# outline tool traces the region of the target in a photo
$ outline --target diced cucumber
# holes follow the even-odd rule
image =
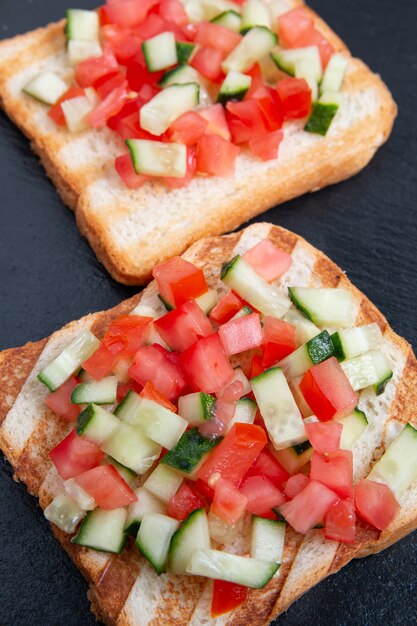
[[[220,13],[210,21],[234,32],[238,33],[240,32],[242,19],[240,14],[234,10],[230,10]]]
[[[206,511],[203,509],[197,509],[192,512],[183,523],[172,538],[169,553],[169,565],[170,571],[174,574],[186,574],[188,565],[193,554],[196,549],[201,548],[210,549],[210,541],[208,524]]]
[[[241,72],[245,72],[251,68],[257,61],[261,59],[270,52],[277,42],[277,38],[275,34],[266,27],[256,26],[247,32],[240,42],[222,63],[222,70],[226,73],[232,70]]]
[[[287,312],[290,306],[290,301],[277,288],[266,281],[255,271],[251,265],[240,256],[236,256],[222,267],[221,276],[221,280],[226,284],[242,298],[263,314],[275,317],[280,318]]]
[[[239,7],[234,1],[222,0],[198,0],[201,4],[203,8],[203,16],[199,21],[202,19],[211,20],[222,13],[226,11],[233,10],[238,11]],[[197,4],[195,0],[190,0],[195,4]]]
[[[320,330],[315,324],[305,317],[305,315],[292,306],[282,319],[296,327],[296,339],[297,345],[303,344],[319,334]]]
[[[138,487],[135,491],[138,500],[130,505],[129,504],[128,513],[124,530],[128,535],[136,537],[140,525],[144,516],[153,513],[166,514],[166,505],[152,494],[145,487]]]
[[[156,136],[162,135],[169,127],[173,121],[199,104],[199,96],[200,86],[194,82],[191,83],[171,85],[157,94],[147,103],[140,110],[140,124],[143,129]],[[136,168],[137,173],[141,173]]]
[[[68,41],[67,48],[67,55],[69,63],[74,66],[87,59],[93,57],[100,57],[103,53],[100,43],[98,41],[78,40],[72,39]]]
[[[364,412],[356,408],[351,415],[335,420],[342,424],[343,428],[340,443],[340,448],[346,450],[351,450],[356,441],[360,438],[368,426],[368,421]]]
[[[167,311],[171,311],[175,308],[160,294],[158,294],[158,297],[161,302]]]
[[[290,379],[303,375],[311,367],[333,356],[334,352],[334,348],[331,337],[327,331],[323,331],[279,362],[279,367],[281,367],[286,377]]]
[[[180,397],[178,403],[178,413],[190,424],[194,426],[200,425],[212,418],[215,402],[215,396],[201,392],[196,392]]]
[[[257,410],[257,406],[255,402],[250,398],[245,397],[238,400],[233,418],[229,422],[227,431],[229,431],[235,423],[242,423],[253,424],[254,422]]]
[[[401,432],[394,440],[381,458],[374,466],[368,477],[371,480],[384,483],[391,489],[396,497],[400,498],[405,491],[417,480],[417,430],[411,424],[407,424]]]
[[[377,383],[378,378],[371,353],[367,353],[341,362],[340,364],[352,387],[356,391]]]
[[[270,14],[267,5],[261,0],[246,0],[242,9],[242,14],[241,31],[243,34],[247,32],[255,26],[262,26],[271,29],[271,23]]]
[[[218,102],[225,104],[230,100],[242,100],[249,89],[251,85],[252,80],[250,76],[241,73],[231,69],[228,73],[221,86],[218,97]]]
[[[147,479],[143,486],[152,494],[166,504],[167,504],[176,493],[180,487],[183,480],[183,477],[177,472],[166,465],[158,464],[157,466]]]
[[[197,70],[190,66],[185,64],[181,64],[176,67],[172,69],[167,71],[162,77],[159,82],[160,86],[165,88],[174,85],[182,85],[194,83],[199,84],[202,79],[202,77]]]
[[[104,452],[114,458],[119,462],[139,474],[145,473],[158,458],[161,451],[161,447],[147,437],[137,428],[133,427],[127,423],[121,422],[112,434],[111,437],[104,442],[101,447]]]
[[[286,524],[285,522],[266,519],[257,516],[253,516],[251,530],[251,546],[250,557],[266,561],[271,561],[281,565],[284,547]]]
[[[316,77],[316,65],[314,60],[306,57],[302,57],[295,61],[295,70],[294,74],[296,78],[304,79],[307,83],[311,90],[311,98],[314,103],[318,98],[318,85]]]
[[[51,362],[41,370],[38,375],[38,379],[47,386],[50,391],[53,391],[59,387],[78,370],[83,362],[93,354],[100,344],[99,340],[88,330],[84,330]]]
[[[343,99],[342,95],[338,92],[323,92],[318,101],[313,103],[311,114],[304,128],[305,132],[310,132],[322,135],[322,136],[326,135],[329,128],[342,103]]]
[[[199,22],[203,20],[208,19],[205,14],[204,6],[200,0],[197,2],[194,0],[180,0],[183,5],[187,15],[190,22]]]
[[[203,437],[199,432],[198,428],[192,428],[184,433],[175,447],[166,453],[161,462],[161,463],[172,467],[186,474],[190,474],[199,464],[205,455],[211,451],[215,446],[219,444],[222,439],[221,436],[214,440]]]
[[[238,319],[247,315],[249,315],[254,312],[253,311],[249,306],[246,305],[240,309],[229,321],[234,321]]]
[[[79,404],[94,403],[98,405],[105,404],[112,404],[116,401],[117,391],[117,386],[118,382],[116,376],[110,376],[97,381],[86,383],[79,383],[74,389],[71,395],[71,402],[75,404]]]
[[[71,478],[64,481],[64,487],[66,492],[76,503],[79,507],[85,511],[94,510],[97,506],[94,498],[91,496],[77,483],[75,478]]]
[[[143,397],[136,415],[132,418],[131,425],[140,428],[145,435],[155,442],[168,449],[172,449],[177,443],[186,429],[188,425],[187,421],[178,415],[157,403]]]
[[[274,446],[278,450],[302,442],[306,439],[306,434],[300,411],[289,388],[287,381],[281,368],[275,367],[267,370],[250,381],[260,411]]]
[[[22,91],[26,94],[46,104],[52,105],[56,103],[67,90],[68,88],[67,84],[60,77],[54,73],[49,71],[45,71],[37,75],[33,78],[23,87]]]
[[[203,576],[214,579],[227,581],[252,588],[263,588],[275,574],[279,566],[277,563],[231,554],[217,550],[210,549],[206,549],[199,547],[192,555],[186,571],[190,574]]]
[[[330,59],[324,72],[323,78],[320,86],[321,92],[331,91],[332,92],[336,92],[340,91],[348,65],[348,58],[340,53],[334,53]]]
[[[168,553],[172,536],[178,529],[179,525],[179,521],[168,516],[157,513],[149,513],[144,516],[140,525],[135,545],[142,554],[150,563],[158,575],[166,571],[168,558]]]
[[[132,160],[136,173],[144,175],[181,178],[185,177],[187,166],[187,148],[185,145],[176,143],[163,143],[158,141],[134,139],[125,141],[131,154]]]
[[[116,408],[114,412],[115,415],[127,423],[131,423],[138,410],[142,400],[138,394],[130,389],[123,399]]]
[[[85,510],[81,509],[73,499],[65,493],[61,491],[44,510],[44,515],[47,520],[53,523],[62,530],[67,533],[73,533],[79,523],[85,515]]]
[[[208,315],[212,309],[217,305],[218,299],[216,290],[210,289],[200,296],[195,299],[200,308]]]
[[[340,361],[361,355],[371,350],[374,350],[380,347],[382,340],[382,334],[377,323],[373,323],[365,326],[343,329],[332,334],[331,338],[335,349],[335,355]]]
[[[67,9],[67,21],[65,31],[67,39],[72,40],[98,41],[100,29],[99,16],[96,11],[92,11],[77,9]]]
[[[176,45],[174,33],[170,31],[165,31],[143,42],[142,49],[146,64],[149,72],[156,72],[176,65],[178,61]]]
[[[127,510],[124,508],[118,508],[110,510],[105,510],[97,508],[87,514],[76,536],[71,539],[71,543],[81,545],[98,551],[114,553],[121,553],[124,547],[127,537],[124,532],[124,528],[127,516]]]
[[[268,4],[269,9],[272,23],[277,23],[278,18],[282,15],[288,12],[293,6],[291,0],[271,0]]]
[[[309,74],[318,83],[322,77],[322,68],[319,51],[317,46],[311,46],[300,48],[288,49],[284,49],[278,46],[272,50],[271,57],[279,69],[293,76],[296,74],[296,64],[302,60],[308,62]]]
[[[377,396],[383,393],[387,384],[392,377],[393,373],[391,366],[387,358],[381,351],[377,351],[373,350],[370,353],[377,375],[377,380],[374,386],[374,390]]]
[[[100,446],[106,438],[108,438],[117,427],[120,421],[116,416],[95,404],[92,403],[87,406],[85,410],[81,412],[77,419],[76,428],[77,434],[80,436],[84,436],[90,441]]]
[[[86,118],[89,113],[94,109],[94,105],[90,98],[85,95],[63,101],[61,106],[68,129],[71,133],[78,133],[88,129],[89,127]]]
[[[110,456],[106,456],[102,463],[108,465],[113,465],[128,485],[132,487],[136,484],[137,474],[132,470],[124,465],[120,463]]]
[[[307,418],[313,415],[313,412],[305,400],[304,396],[301,391],[299,387],[303,376],[292,378],[289,382],[289,386],[299,409],[301,413],[303,418]]]
[[[339,288],[319,288],[291,287],[288,289],[290,298],[296,307],[301,311],[315,324],[320,327],[324,326],[345,327],[352,326],[354,322],[354,316],[353,301],[351,292],[345,289]]]
[[[196,44],[189,42],[176,42],[176,52],[177,56],[178,64],[185,64],[191,60],[194,52],[196,49]]]
[[[277,459],[290,474],[296,473],[304,466],[308,463],[313,453],[313,449],[309,441],[307,441],[302,444],[284,449],[275,451],[274,454]]]

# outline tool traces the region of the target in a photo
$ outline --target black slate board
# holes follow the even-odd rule
[[[366,170],[351,180],[273,209],[261,217],[298,232],[340,264],[355,284],[383,310],[395,330],[416,344],[417,284],[415,269],[417,222],[415,191],[417,187],[417,148],[415,90],[417,59],[415,44],[417,4],[406,0],[352,0],[348,4],[329,0],[311,0],[311,4],[347,43],[354,54],[364,59],[374,70],[380,72],[392,91],[400,108],[393,135]],[[25,139],[4,114],[0,113],[0,176],[2,196],[0,215],[0,349],[42,338],[69,321],[89,312],[110,307],[135,291],[114,282],[97,261],[85,240],[80,237],[70,211],[63,205]],[[10,465],[0,459],[0,625],[87,626],[96,623],[87,603],[85,582],[54,539],[34,499],[27,495],[24,487],[13,482]],[[278,621],[283,626],[319,625],[324,626],[414,625],[417,615],[416,591],[417,535],[412,535],[380,555],[349,564],[342,572],[326,580],[289,609]],[[60,18],[69,4],[64,0],[3,0],[0,4],[0,37],[9,37]],[[91,8],[97,3],[92,0],[79,0],[73,5]]]

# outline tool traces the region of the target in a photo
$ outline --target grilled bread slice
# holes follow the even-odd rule
[[[396,113],[396,107],[386,86],[362,61],[351,57],[347,47],[317,15],[311,11],[317,27],[336,49],[349,57],[348,69],[342,90],[346,98],[325,139],[303,131],[301,122],[287,123],[278,160],[262,162],[246,152],[239,155],[235,175],[231,178],[212,178],[196,177],[187,188],[168,191],[162,184],[151,182],[134,191],[125,187],[114,170],[114,158],[126,151],[122,140],[110,129],[92,130],[74,135],[56,126],[47,116],[47,107],[22,94],[22,87],[41,70],[52,70],[70,81],[73,71],[66,61],[64,21],[0,43],[0,105],[27,136],[64,201],[75,213],[80,230],[90,243],[98,257],[115,279],[126,284],[142,284],[148,281],[153,266],[172,255],[179,254],[197,239],[230,231],[254,216],[279,203],[348,178],[362,169],[389,135]],[[304,4],[299,0],[288,0],[288,8]]]
[[[358,526],[358,541],[352,546],[323,540],[321,531],[312,531],[306,536],[287,531],[281,572],[263,589],[250,591],[247,602],[230,614],[210,620],[211,584],[202,579],[165,574],[159,577],[133,547],[121,555],[108,555],[70,544],[69,537],[53,526],[54,533],[88,581],[93,612],[107,624],[122,626],[140,626],[172,623],[198,626],[209,623],[214,625],[267,624],[316,583],[354,558],[380,551],[417,527],[417,487],[415,483],[400,500],[401,510],[388,529],[380,533],[364,524]],[[417,362],[409,344],[394,333],[383,316],[369,300],[351,284],[339,267],[300,237],[282,228],[265,223],[257,223],[235,234],[201,240],[185,252],[184,257],[204,270],[209,284],[220,293],[226,288],[219,280],[219,272],[223,263],[238,253],[242,253],[266,237],[292,255],[292,266],[283,279],[284,284],[296,284],[300,286],[331,287],[342,286],[352,292],[356,309],[356,324],[377,322],[383,334],[383,349],[392,364],[393,376],[383,395],[379,396],[364,391],[361,395],[360,404],[369,418],[370,427],[353,449],[355,482],[365,477],[403,423],[410,422],[417,427]],[[23,481],[31,493],[38,496],[42,509],[46,507],[60,488],[60,479],[50,461],[48,451],[61,440],[70,428],[51,413],[42,403],[47,391],[36,379],[37,374],[82,328],[89,328],[101,338],[112,319],[133,310],[139,302],[162,311],[155,284],[151,283],[142,294],[124,302],[111,310],[90,315],[71,323],[45,340],[0,353],[0,446],[12,465],[17,479]],[[244,526],[235,548],[240,551],[244,550],[247,539]]]

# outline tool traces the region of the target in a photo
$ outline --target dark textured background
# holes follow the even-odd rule
[[[311,0],[312,5],[348,44],[351,50],[385,78],[399,106],[399,116],[391,138],[364,172],[344,183],[269,211],[262,218],[296,231],[325,252],[345,269],[351,279],[383,310],[396,331],[413,343],[417,343],[417,286],[415,264],[417,233],[416,195],[417,185],[416,87],[417,71],[416,37],[417,3],[411,0],[354,0],[342,3],[332,0]],[[0,112],[0,188],[2,193],[0,215],[0,349],[44,337],[69,321],[91,311],[108,308],[135,292],[114,282],[101,267],[85,240],[79,236],[72,213],[63,205],[20,131]],[[53,537],[36,503],[21,486],[13,482],[10,466],[2,459],[0,465],[0,625],[85,626],[95,624],[86,597],[86,584]],[[386,626],[415,624],[417,615],[416,591],[417,537],[416,533],[379,555],[349,564],[342,572],[326,580],[294,605],[278,622],[284,626],[315,624],[321,626]],[[0,37],[12,36],[62,17],[68,0],[0,0]],[[72,4],[89,8],[97,4],[92,0],[79,0]]]

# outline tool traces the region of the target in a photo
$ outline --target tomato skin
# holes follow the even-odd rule
[[[393,493],[387,485],[364,479],[355,486],[355,492],[354,497],[356,509],[360,516],[366,521],[381,531],[386,529],[399,511],[400,506]]]
[[[200,337],[204,337],[213,333],[213,329],[209,320],[193,298],[191,299],[166,314],[154,322],[154,326],[160,336],[169,347],[176,351],[182,352],[195,343]]]
[[[182,304],[191,298],[195,298],[207,292],[208,288],[203,271],[181,257],[176,256],[154,267],[152,274],[157,283],[160,294],[164,300],[174,307]]]
[[[236,487],[238,487],[244,476],[259,455],[267,442],[267,437],[264,430],[258,426],[251,424],[236,423],[218,446],[213,451],[198,471],[197,477],[209,485],[212,474],[218,473],[224,478],[228,480]]]
[[[248,498],[243,494],[228,480],[220,477],[216,482],[214,488],[214,497],[210,511],[226,522],[229,525],[234,525],[243,515],[248,503]]]
[[[248,588],[237,584],[219,580],[214,580],[213,585],[213,591],[211,607],[211,617],[217,617],[233,610],[245,602],[248,594]]]
[[[291,255],[281,249],[276,247],[269,239],[264,239],[247,251],[243,256],[246,261],[252,265],[256,272],[269,282],[280,278],[290,267],[292,263]]]
[[[133,364],[129,369],[129,375],[136,381],[143,386],[149,381],[160,390],[163,395],[171,401],[176,400],[185,389],[186,384],[182,374],[177,365],[173,363],[167,351],[161,347],[153,344],[139,348],[135,355]]]
[[[352,413],[357,403],[357,397],[352,387],[343,370],[335,357],[331,358],[310,368],[303,377],[300,383],[299,387],[308,405],[320,421],[327,421],[340,418],[345,417]]]
[[[262,364],[262,368],[268,368],[293,352],[296,348],[296,330],[294,326],[285,321],[269,316],[265,316],[263,331]]]
[[[288,12],[280,16],[278,20],[278,34],[281,45],[287,48],[298,47],[297,43],[302,36],[313,30],[314,24],[312,19],[301,6]]]
[[[223,75],[222,73],[221,64],[224,58],[223,53],[218,49],[210,47],[200,47],[194,55],[190,63],[190,65],[198,71],[205,77],[213,81],[217,80]]]
[[[252,313],[231,321],[221,326],[218,331],[221,342],[227,355],[234,355],[257,347],[261,345],[263,338],[262,328],[259,313]]]
[[[287,497],[291,499],[297,495],[306,487],[309,482],[309,477],[302,473],[298,473],[289,477],[285,486],[284,492]]]
[[[228,177],[233,176],[235,169],[235,161],[240,149],[228,141],[217,135],[205,135],[199,141],[197,149],[197,171],[203,173],[214,176]]]
[[[108,510],[125,506],[137,501],[137,496],[125,481],[113,465],[101,465],[76,476],[75,480],[95,501],[98,507]]]
[[[254,154],[264,161],[276,159],[278,155],[278,148],[283,138],[283,134],[282,130],[275,130],[262,137],[249,141],[249,146]]]
[[[332,421],[305,424],[306,433],[315,451],[321,453],[337,450],[340,448],[340,441],[343,428],[343,424],[330,420]]]
[[[175,120],[171,125],[168,131],[169,136],[171,141],[184,144],[188,146],[192,146],[197,143],[204,133],[208,125],[208,121],[204,119],[196,111],[188,111]]]
[[[177,407],[168,400],[151,382],[147,382],[141,392],[139,393],[140,397],[148,399],[153,401],[159,404],[172,412],[177,413]]]
[[[201,22],[197,24],[197,28],[195,42],[201,45],[201,46],[220,50],[225,55],[227,55],[238,45],[242,38],[242,36],[226,28],[214,23],[208,22]]]
[[[143,345],[147,342],[153,318],[147,316],[133,315],[125,315],[115,319],[111,322],[107,331],[103,338],[103,344],[110,348],[110,341],[119,340],[123,345],[123,352],[124,356],[131,356]]]
[[[283,484],[287,481],[290,475],[284,467],[279,463],[268,449],[263,449],[260,454],[248,471],[244,479],[245,480],[252,476],[264,476],[279,489],[282,489]]]
[[[97,445],[90,442],[84,438],[78,436],[74,429],[49,453],[49,455],[59,474],[64,480],[74,477],[84,472],[97,466],[104,459],[104,454]]]
[[[194,391],[202,391],[206,393],[214,393],[220,391],[232,377],[234,373],[229,361],[224,352],[221,342],[217,333],[214,333],[206,337],[200,339],[180,355],[180,364],[190,386]]]
[[[255,354],[252,359],[251,364],[249,376],[249,379],[255,378],[257,376],[262,373],[265,369],[262,364],[263,357],[259,354]]]
[[[355,525],[356,519],[354,502],[351,500],[339,500],[330,508],[325,517],[325,523],[324,530],[325,538],[331,540],[351,544],[355,543]]]
[[[276,516],[273,512],[271,508],[281,506],[286,500],[284,495],[275,485],[264,476],[252,476],[245,479],[243,483],[239,488],[240,492],[246,496],[248,501],[246,507],[249,512],[253,514],[275,520]]]
[[[125,154],[115,158],[115,168],[117,173],[125,185],[130,189],[138,189],[144,185],[150,178],[147,176],[137,174],[134,168],[130,154]]]
[[[339,500],[339,496],[325,486],[321,483],[314,480],[310,480],[306,487],[294,497],[291,501],[284,504],[280,507],[280,511],[290,525],[298,532],[305,534],[311,529],[323,521],[328,510]]]
[[[320,482],[328,487],[342,498],[353,498],[353,459],[351,450],[336,450],[338,451],[326,452],[324,455],[314,450],[311,460],[311,466],[310,475],[311,479],[316,480]]]
[[[77,418],[81,410],[79,406],[71,403],[71,394],[75,387],[79,384],[79,379],[75,376],[73,376],[69,379],[57,389],[47,395],[44,401],[46,405],[50,409],[57,415],[69,422],[74,422]]]
[[[235,294],[230,291],[229,293],[225,294],[211,311],[209,315],[209,318],[216,323],[223,324],[229,321],[244,305],[243,301]]]
[[[100,380],[112,372],[117,359],[117,355],[111,353],[102,343],[97,350],[83,364],[83,369],[95,380]]]
[[[167,514],[172,517],[179,520],[185,520],[191,512],[197,509],[207,507],[206,501],[202,498],[199,495],[194,489],[191,483],[184,481],[177,492],[170,500],[168,506]]]
[[[283,106],[285,120],[292,119],[300,119],[309,115],[311,110],[312,100],[312,95],[311,90],[307,83],[304,79],[294,78],[286,78],[277,82],[276,89]]]
[[[123,83],[108,94],[87,117],[88,122],[92,128],[103,128],[109,118],[115,115],[122,109],[127,97],[127,90],[126,92],[127,84],[125,80]]]
[[[66,126],[65,117],[61,106],[62,102],[84,95],[84,90],[80,87],[73,85],[64,93],[61,97],[48,111],[48,115],[57,125],[62,126]]]

